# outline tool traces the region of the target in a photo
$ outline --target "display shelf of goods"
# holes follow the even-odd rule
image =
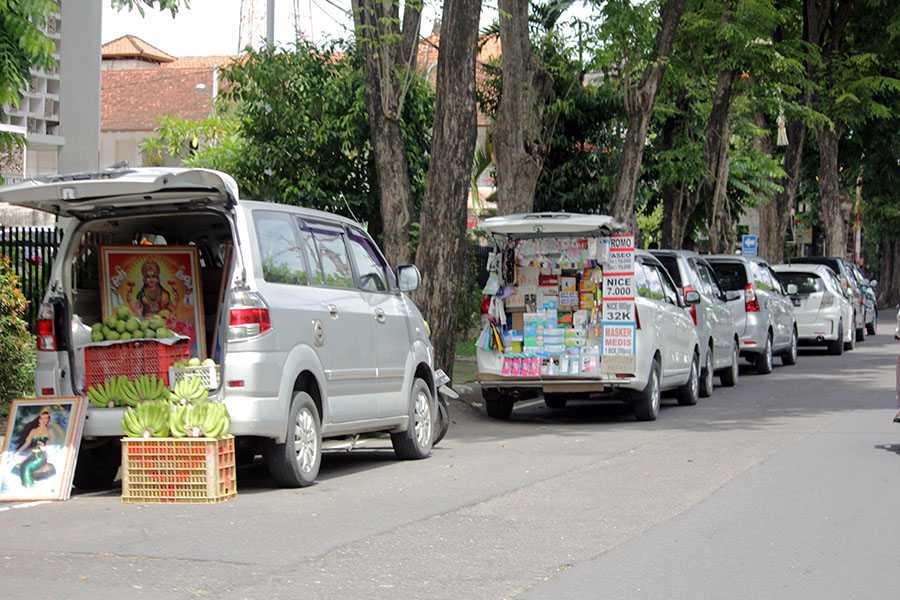
[[[122,501],[126,503],[217,503],[226,501],[236,496],[237,491],[234,437],[229,435],[219,439],[205,438],[123,438],[122,443],[122,464],[123,472]]]

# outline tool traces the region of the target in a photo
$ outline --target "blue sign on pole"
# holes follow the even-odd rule
[[[747,256],[758,256],[758,236],[750,234],[748,235],[742,235],[741,242],[741,247],[742,255]]]

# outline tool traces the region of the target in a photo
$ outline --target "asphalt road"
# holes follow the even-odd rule
[[[317,486],[303,490],[273,490],[263,470],[255,465],[239,472],[240,494],[233,502],[210,506],[137,506],[120,504],[116,493],[77,496],[67,503],[1,509],[0,516],[0,598],[89,599],[132,598],[483,599],[879,598],[898,597],[900,570],[900,425],[894,425],[894,368],[900,348],[886,323],[880,333],[841,358],[805,351],[796,367],[778,367],[771,376],[758,376],[746,369],[736,389],[721,389],[695,407],[666,406],[656,423],[637,423],[622,407],[584,403],[556,412],[535,404],[518,409],[510,423],[494,422],[461,404],[454,406],[455,427],[429,460],[398,463],[387,450],[327,456]]]

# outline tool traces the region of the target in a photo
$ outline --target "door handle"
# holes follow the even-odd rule
[[[328,306],[327,304],[327,309],[331,317],[336,319],[338,316],[338,307],[334,304],[329,304]]]
[[[380,308],[376,308],[374,312],[375,320],[380,323],[385,323],[386,319],[384,310]]]

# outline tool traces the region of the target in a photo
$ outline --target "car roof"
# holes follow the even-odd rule
[[[324,220],[332,222],[337,222],[351,226],[362,228],[361,224],[346,217],[334,213],[292,205],[283,204],[272,202],[249,200],[239,200],[239,205],[251,210],[273,210],[291,213],[310,220]]]
[[[604,230],[612,232],[625,231],[625,226],[608,215],[583,214],[559,212],[544,212],[542,213],[528,213],[491,217],[483,221],[479,228],[490,233],[505,235],[526,234],[551,234],[555,233],[566,234],[589,233]]]
[[[775,265],[771,268],[777,272],[796,272],[813,273],[821,275],[823,274],[834,273],[828,266],[820,264],[812,264],[794,263],[792,264],[783,264]]]
[[[707,255],[703,256],[706,260],[714,262],[719,262],[730,261],[737,262],[746,263],[750,262],[751,258],[746,256],[741,255],[725,254],[717,254],[713,255]]]
[[[675,256],[699,258],[703,258],[696,251],[676,249],[653,249],[648,251],[652,254],[660,256]]]

